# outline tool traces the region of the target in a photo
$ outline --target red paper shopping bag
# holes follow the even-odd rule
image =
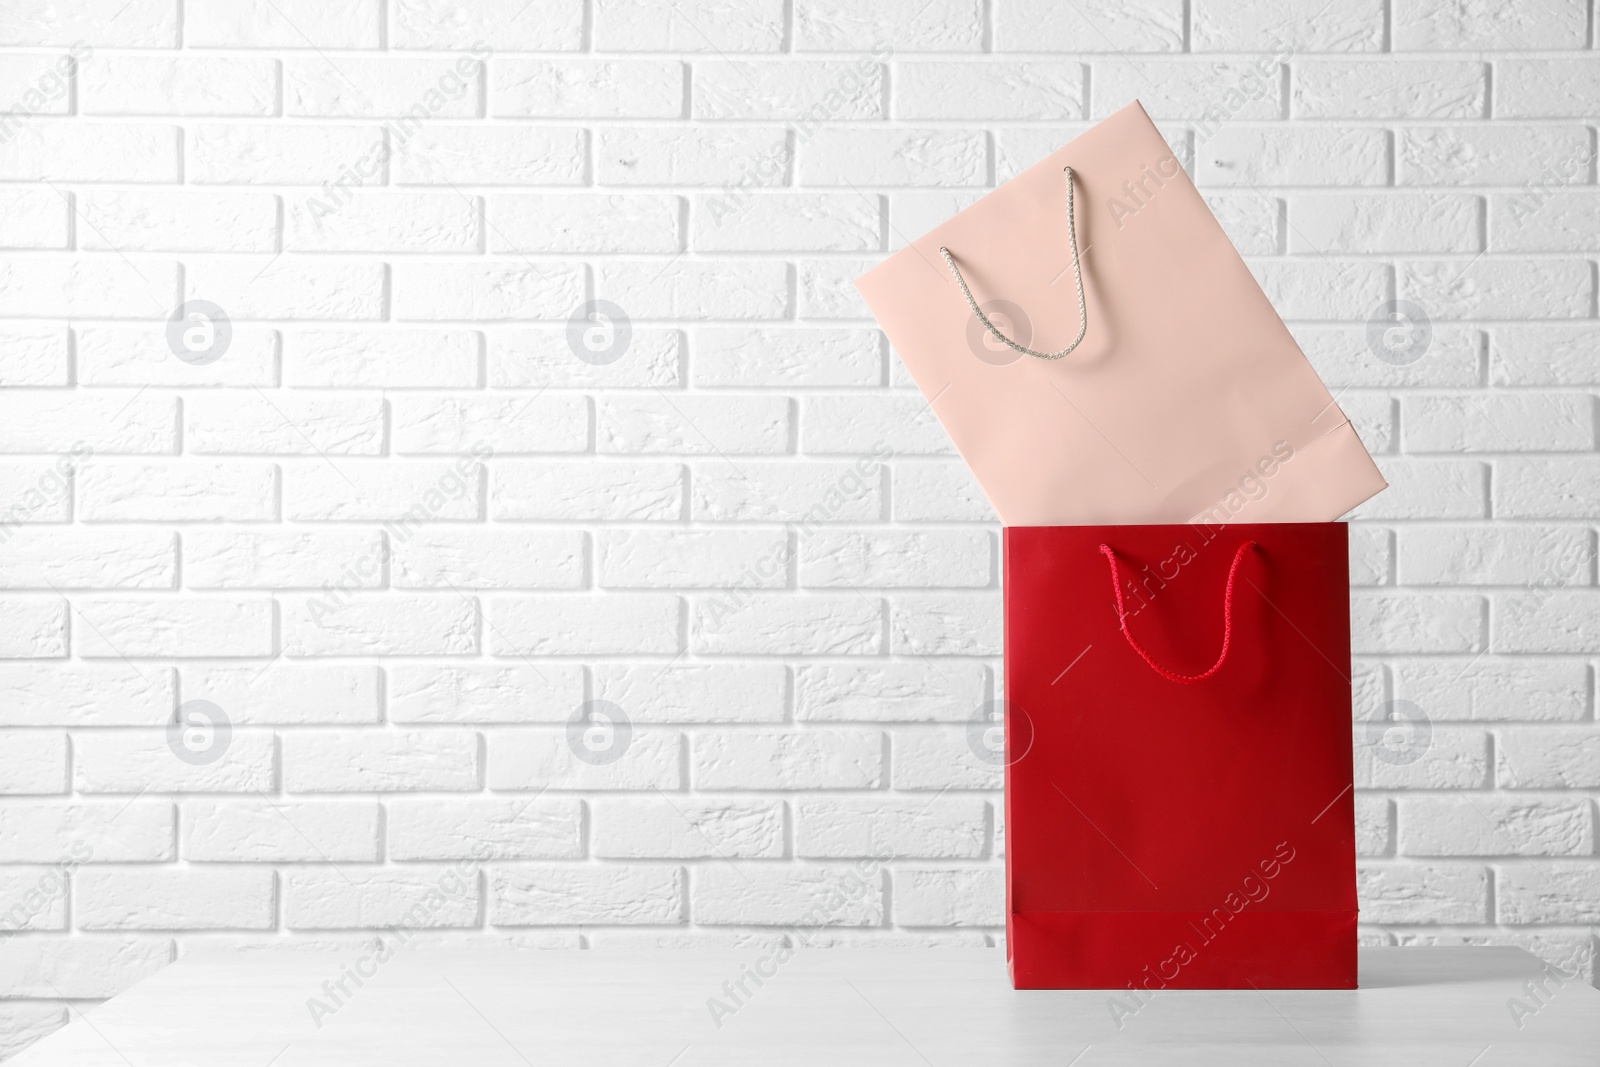
[[[1145,991],[1163,988],[1353,988],[1357,979],[1347,530],[1337,522],[1285,524],[1009,527],[1004,532],[1007,954],[1015,988],[1130,988],[1130,1011]]]

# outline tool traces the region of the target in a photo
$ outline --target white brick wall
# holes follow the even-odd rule
[[[110,996],[194,944],[306,941],[346,945],[389,923],[419,922],[439,937],[523,944],[721,943],[820,921],[824,943],[997,943],[1001,925],[999,772],[971,755],[965,721],[999,690],[998,535],[991,514],[848,284],[876,259],[1135,96],[1153,113],[1394,484],[1354,517],[1356,717],[1404,699],[1426,716],[1414,750],[1381,759],[1356,723],[1364,934],[1372,942],[1519,942],[1556,957],[1592,949],[1600,902],[1594,823],[1600,776],[1594,673],[1600,648],[1596,134],[1600,66],[1588,0],[1360,0],[872,0],[672,0],[13,0],[0,11],[0,926],[0,1054],[60,1024],[65,1004]],[[1434,332],[1415,362],[1376,359],[1367,325],[1392,298],[1421,307]],[[232,335],[218,359],[201,331],[178,359],[166,318],[185,299],[220,306]],[[611,328],[569,320],[593,299],[621,312]],[[177,706],[211,716],[170,735]]]

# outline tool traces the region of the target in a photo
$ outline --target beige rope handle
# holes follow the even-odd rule
[[[1076,338],[1062,350],[1048,353],[1032,350],[1004,335],[980,309],[953,258],[948,248],[941,246],[939,250],[961,290],[971,311],[994,337],[1016,351],[1045,360],[1060,359],[1073,351],[1082,341],[1086,332],[1086,305],[1075,225],[1073,174],[1071,166],[1064,166],[1067,195],[1067,221],[1080,315],[1080,328]]]

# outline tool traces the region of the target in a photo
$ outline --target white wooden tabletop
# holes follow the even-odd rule
[[[1352,991],[1166,991],[1114,1015],[1107,991],[1011,991],[1000,950],[799,950],[758,987],[746,977],[744,996],[726,990],[763,959],[763,951],[557,951],[400,949],[358,987],[346,978],[347,997],[325,992],[359,957],[299,951],[190,955],[12,1059],[14,1067],[258,1067],[571,1064],[684,1067],[810,1064],[926,1067],[985,1064],[1091,1067],[1170,1064],[1455,1067],[1600,1063],[1600,992],[1576,979],[1562,984],[1541,975],[1533,955],[1504,948],[1383,948],[1362,950],[1360,989]],[[311,997],[333,1010],[313,1022]],[[713,1020],[712,997],[730,1010]]]

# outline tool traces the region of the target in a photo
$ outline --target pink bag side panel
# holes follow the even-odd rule
[[[1376,466],[1143,109],[1136,102],[1118,112],[861,276],[856,285],[1005,525],[1333,520],[1386,486]],[[1052,362],[1017,353],[992,340],[971,313],[938,250],[948,246],[980,306],[998,307],[1015,339],[1039,351],[1054,351],[1071,342],[1080,327],[1066,223],[1065,165],[1073,166],[1088,320],[1086,339],[1068,356]]]

